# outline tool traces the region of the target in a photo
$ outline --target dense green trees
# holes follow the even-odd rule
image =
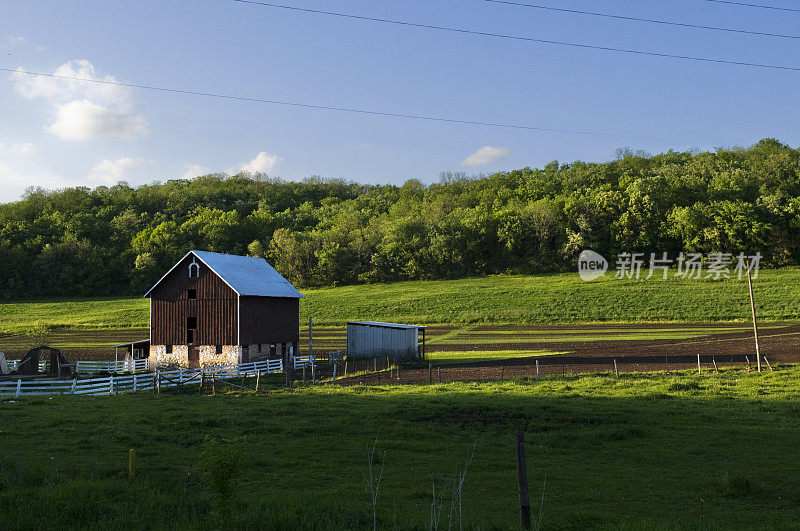
[[[619,252],[761,252],[770,265],[800,264],[800,152],[770,138],[747,149],[721,149],[711,153],[669,152],[653,156],[621,149],[616,160],[606,163],[547,164],[543,169],[524,169],[473,179],[451,173],[428,187],[413,179],[400,186],[370,186],[335,180],[308,179],[300,183],[245,176],[214,175],[134,188],[122,183],[112,187],[76,188],[58,191],[31,190],[22,201],[0,205],[0,294],[5,297],[48,295],[111,295],[143,292],[186,251],[193,248],[265,257],[298,286],[325,285],[394,280],[448,278],[503,272],[544,272],[572,269],[579,251],[588,247],[610,257]]]

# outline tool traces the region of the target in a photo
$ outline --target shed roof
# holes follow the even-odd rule
[[[378,327],[385,328],[408,329],[425,329],[426,326],[413,325],[381,322],[363,321],[360,322],[356,321],[346,323],[349,325],[358,325]]]
[[[304,298],[304,296],[270,265],[262,258],[231,255],[204,251],[193,250],[188,253],[143,296],[147,297],[188,255],[194,255],[215,273],[240,296],[280,297],[287,298]]]

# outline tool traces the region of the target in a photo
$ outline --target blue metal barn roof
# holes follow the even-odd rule
[[[157,283],[145,294],[146,298],[158,284],[188,256],[193,254],[216,274],[238,294],[242,296],[280,297],[291,298],[304,298],[304,296],[270,265],[262,258],[240,256],[194,250],[188,253]]]

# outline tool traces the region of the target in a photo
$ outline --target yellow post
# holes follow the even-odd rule
[[[136,452],[134,449],[130,449],[129,452],[129,466],[128,470],[129,474],[129,479],[133,478],[135,474],[135,460]]]
[[[757,362],[757,368],[758,372],[762,372],[761,365],[761,360],[759,348],[757,324],[752,285],[750,270],[750,261],[746,261],[747,267],[747,275],[749,292],[753,324],[754,331],[755,347]]]

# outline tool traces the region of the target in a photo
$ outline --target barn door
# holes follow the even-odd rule
[[[189,348],[188,358],[189,368],[200,368],[200,353],[198,348]]]

